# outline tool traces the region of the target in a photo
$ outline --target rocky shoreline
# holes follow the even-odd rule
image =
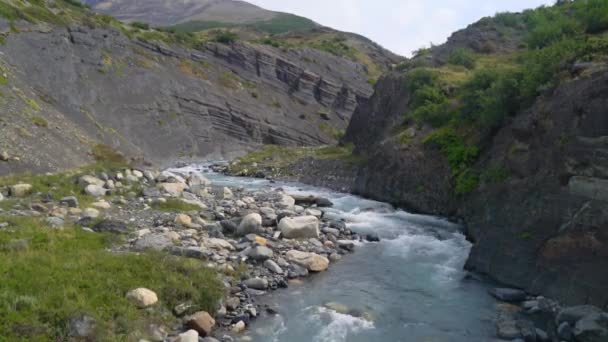
[[[261,297],[270,291],[288,287],[291,282],[328,269],[330,265],[354,250],[356,241],[380,241],[377,235],[361,236],[349,230],[345,222],[333,220],[324,215],[324,209],[333,206],[330,200],[313,196],[291,195],[280,189],[249,192],[241,188],[217,186],[199,173],[127,169],[119,172],[80,175],[75,181],[92,202],[80,205],[77,196],[68,196],[54,202],[48,194],[34,193],[32,185],[17,183],[1,191],[1,200],[21,199],[20,206],[0,212],[2,217],[21,216],[41,216],[54,230],[73,225],[93,234],[101,233],[128,236],[125,241],[112,247],[115,253],[136,253],[153,250],[166,252],[176,256],[200,260],[205,267],[216,269],[225,287],[225,296],[214,312],[201,311],[194,305],[185,301],[172,308],[172,314],[183,322],[178,326],[163,326],[151,325],[147,341],[221,341],[248,340],[246,329],[253,320],[265,314],[274,315],[281,309],[262,302]],[[490,292],[499,302],[496,320],[497,337],[504,341],[567,341],[588,342],[605,341],[608,336],[608,314],[593,306],[562,307],[555,301],[531,295],[516,289],[497,288]],[[160,300],[154,290],[145,288],[130,289],[125,296],[143,311]],[[83,316],[71,322],[73,338],[88,338],[95,321],[91,317]],[[11,229],[11,224],[0,222],[0,229]],[[212,169],[226,172],[225,165],[217,165]]]

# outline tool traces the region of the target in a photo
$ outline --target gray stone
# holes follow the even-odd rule
[[[567,322],[562,322],[558,327],[557,331],[559,339],[562,340],[569,341],[573,338],[573,334],[571,325]]]
[[[338,247],[344,249],[348,251],[354,251],[355,247],[355,245],[353,241],[349,240],[338,240],[337,243]]]
[[[491,290],[490,289],[489,293],[496,298],[502,301],[509,302],[520,302],[526,300],[526,293],[522,290],[506,288],[495,288]]]
[[[93,226],[93,230],[96,232],[107,232],[117,234],[122,234],[129,233],[126,223],[116,220],[106,220],[98,223]]]
[[[6,151],[1,151],[0,154],[0,161],[4,161],[5,162],[9,161],[10,156],[9,155]]]
[[[94,337],[96,323],[95,319],[87,315],[83,314],[70,318],[68,322],[68,336],[75,338],[89,338]]]
[[[262,228],[262,216],[256,213],[252,213],[245,216],[242,220],[237,229],[237,235],[242,236],[249,234],[255,234],[261,232]]]
[[[571,326],[575,326],[576,322],[584,317],[588,315],[593,314],[601,313],[603,311],[597,307],[589,305],[580,305],[582,306],[577,306],[565,308],[560,311],[556,319],[558,324],[561,324],[563,322],[568,322]]]
[[[270,259],[269,259],[264,262],[264,266],[268,269],[274,273],[279,274],[283,274],[284,271],[283,270],[277,263]]]
[[[70,197],[65,197],[61,199],[59,203],[62,205],[63,205],[67,206],[71,208],[75,208],[79,207],[79,203],[77,198],[74,196],[68,196]]]
[[[266,290],[268,287],[268,281],[265,279],[259,278],[255,277],[257,278],[251,278],[244,281],[243,284],[247,286],[249,288],[257,290]]]
[[[332,228],[326,227],[327,228],[323,228],[322,231],[323,233],[328,234],[335,235],[333,236],[337,237],[341,234],[340,233],[339,229]]]
[[[149,249],[158,250],[162,250],[173,246],[173,240],[165,234],[147,234],[140,239],[135,242],[135,248],[141,250]]]
[[[99,210],[92,208],[87,208],[82,212],[82,216],[86,218],[97,218],[101,215],[100,214]]]
[[[91,185],[87,185],[85,189],[85,193],[93,197],[100,197],[105,196],[107,190],[101,186],[93,184],[89,184]]]
[[[64,224],[64,220],[58,217],[49,217],[45,220],[51,227],[56,228],[64,227],[63,226]]]
[[[549,341],[549,337],[547,333],[543,330],[536,328],[536,335],[537,341],[543,342],[548,341]]]
[[[257,261],[265,261],[273,257],[274,253],[273,252],[270,248],[263,246],[255,246],[249,251],[248,256],[250,258]]]
[[[300,217],[292,218],[286,217],[281,220],[279,224],[278,228],[281,232],[284,238],[292,239],[305,238],[319,238],[319,220],[314,216],[302,216]]]
[[[608,341],[608,313],[593,313],[585,316],[576,323],[573,333],[577,342],[604,342]]]

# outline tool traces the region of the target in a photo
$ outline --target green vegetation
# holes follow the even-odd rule
[[[201,208],[199,206],[187,203],[179,199],[167,199],[166,202],[157,202],[152,205],[154,209],[166,212],[181,212],[196,211],[200,211]]]
[[[343,137],[345,133],[343,129],[339,129],[332,125],[326,122],[321,122],[319,125],[319,129],[326,135],[331,137],[336,140],[339,140]]]
[[[38,116],[33,116],[31,119],[33,124],[39,127],[48,127],[48,123],[47,120],[42,117]]]
[[[259,30],[273,34],[277,34],[289,32],[305,31],[317,27],[317,24],[309,19],[292,14],[282,13],[269,20],[257,22],[249,25],[247,25]]]
[[[92,156],[97,162],[107,166],[108,167],[118,168],[127,166],[128,162],[124,155],[117,151],[111,147],[105,144],[100,144],[93,145],[91,152]]]
[[[133,22],[131,22],[130,25],[135,28],[143,30],[148,30],[150,29],[150,25],[148,23],[135,21]]]
[[[238,35],[235,33],[227,30],[223,30],[218,32],[215,36],[213,40],[216,42],[224,44],[231,44],[235,42],[238,38]]]
[[[608,2],[601,0],[577,0],[550,7],[544,7],[519,14],[502,13],[491,19],[483,19],[481,24],[499,29],[510,28],[528,32],[524,39],[527,44],[513,56],[487,55],[477,55],[466,49],[455,49],[448,57],[447,65],[437,67],[417,66],[412,60],[401,68],[407,72],[405,84],[411,95],[409,109],[406,115],[406,125],[412,122],[420,126],[427,125],[435,129],[426,139],[427,146],[438,148],[446,157],[451,167],[455,182],[455,191],[460,194],[472,191],[480,180],[480,172],[475,172],[472,168],[480,150],[486,147],[494,134],[509,118],[530,105],[542,93],[571,78],[569,68],[575,61],[604,61],[608,56],[608,35],[599,33],[608,30]],[[488,181],[487,177],[481,172],[481,181]],[[494,174],[492,180],[504,179]],[[421,54],[431,52],[424,49]]]
[[[184,302],[192,302],[197,308],[213,312],[222,293],[222,287],[214,272],[204,267],[201,261],[197,260],[180,258],[157,252],[149,252],[134,254],[111,252],[108,248],[116,237],[102,234],[91,234],[75,228],[55,230],[34,218],[11,218],[0,219],[10,223],[11,229],[0,231],[0,272],[3,276],[0,288],[0,336],[11,341],[31,341],[68,340],[68,328],[70,319],[85,314],[96,320],[95,340],[105,341],[136,340],[147,337],[147,325],[151,323],[170,325],[179,323],[170,313],[173,307]],[[139,310],[124,297],[129,290],[145,286],[159,295],[159,303],[147,310]]]

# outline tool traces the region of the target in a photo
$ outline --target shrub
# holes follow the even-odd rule
[[[135,28],[143,30],[148,30],[150,29],[150,25],[148,23],[135,21],[133,22],[131,22],[130,25]]]
[[[238,38],[237,34],[233,32],[225,30],[221,31],[220,31],[214,36],[214,41],[223,44],[231,44],[235,42]]]
[[[33,116],[31,119],[33,124],[39,127],[48,127],[48,123],[47,120],[42,117],[38,116]]]
[[[92,149],[91,153],[94,159],[98,162],[116,166],[118,167],[127,165],[128,164],[127,160],[124,155],[107,145],[103,144],[96,144]]]
[[[451,52],[448,58],[448,63],[455,65],[463,66],[468,69],[473,69],[476,63],[476,59],[475,54],[471,50],[463,48],[458,48]]]
[[[602,0],[588,0],[586,1],[579,1],[574,3],[576,16],[583,22],[586,32],[591,33],[598,33],[608,29],[608,1]]]

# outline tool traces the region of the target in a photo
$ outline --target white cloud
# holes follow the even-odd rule
[[[366,36],[395,52],[404,55],[409,55],[413,51],[432,42],[436,44],[443,43],[452,32],[465,27],[483,17],[504,11],[520,11],[524,9],[553,3],[555,0],[480,0],[476,1],[466,0],[247,0],[264,8],[293,13],[310,18],[324,25],[345,31],[355,32]]]

